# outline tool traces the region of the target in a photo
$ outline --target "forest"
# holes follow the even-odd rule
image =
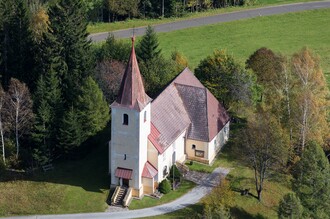
[[[46,3],[36,0],[0,0],[0,72],[1,76],[0,99],[0,124],[1,146],[0,172],[5,169],[27,169],[41,166],[57,160],[69,160],[86,155],[92,146],[92,137],[107,127],[110,120],[109,105],[115,100],[118,89],[132,45],[116,39],[111,34],[103,45],[93,45],[87,38],[88,34],[86,30],[91,14],[85,10],[104,11],[107,4],[113,4],[137,10],[128,12],[121,8],[108,10],[110,21],[132,16],[162,16],[160,1],[113,1],[91,1],[69,0],[60,0]],[[251,54],[244,66],[225,50],[218,50],[201,60],[194,72],[201,82],[206,86],[231,114],[233,124],[238,124],[242,126],[239,133],[233,137],[232,142],[242,155],[246,164],[254,170],[257,199],[261,201],[265,181],[274,170],[292,174],[294,183],[293,187],[294,195],[289,194],[282,199],[283,216],[289,212],[299,218],[303,213],[305,217],[322,218],[330,214],[329,209],[330,184],[329,180],[330,170],[329,163],[325,155],[330,149],[329,110],[329,90],[317,55],[306,47],[289,56],[283,55],[263,47]],[[180,51],[174,50],[169,58],[164,56],[153,28],[149,26],[144,36],[137,42],[136,50],[147,93],[150,97],[155,98],[169,82],[190,63]],[[202,1],[171,1],[175,7],[165,5],[163,15],[172,16],[178,4],[185,10],[201,10],[205,7],[221,7],[230,2]],[[209,203],[209,212],[222,214],[227,211],[225,205],[219,209]],[[293,203],[298,206],[298,211],[288,209]],[[190,2],[198,2],[193,7]],[[128,7],[127,3],[136,4]],[[232,2],[229,4],[244,4]]]

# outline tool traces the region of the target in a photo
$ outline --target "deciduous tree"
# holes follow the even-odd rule
[[[218,100],[222,102],[225,108],[228,109],[238,102],[243,102],[247,104],[251,104],[253,93],[253,88],[254,84],[252,76],[246,71],[235,61],[233,57],[229,55],[223,50],[216,50],[213,55],[203,59],[195,70],[195,74],[199,79],[215,96]]]
[[[303,48],[302,50],[294,54],[291,61],[293,74],[297,77],[296,94],[294,101],[295,107],[295,120],[298,134],[297,151],[299,155],[304,150],[306,143],[311,140],[317,141],[321,145],[325,145],[326,138],[329,138],[329,124],[327,120],[327,110],[330,102],[327,99],[329,92],[323,72],[319,64],[319,58],[315,55],[307,48]]]
[[[32,101],[29,90],[25,83],[23,83],[16,79],[12,78],[10,81],[8,92],[8,99],[7,101],[10,120],[13,125],[13,129],[16,142],[16,158],[18,158],[19,154],[20,147],[19,140],[22,135],[30,131],[31,125],[34,117],[32,109]]]
[[[288,141],[277,119],[273,117],[271,113],[262,111],[260,108],[257,113],[249,118],[246,130],[243,133],[243,147],[242,152],[244,153],[243,156],[249,166],[253,168],[254,172],[255,182],[255,186],[258,200],[261,201],[261,194],[263,190],[265,181],[268,177],[270,172],[276,168],[279,168],[286,164],[288,157]]]

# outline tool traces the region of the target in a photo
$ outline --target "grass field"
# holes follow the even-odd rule
[[[221,24],[217,24],[200,27],[181,30],[165,33],[158,34],[160,45],[165,56],[169,57],[172,51],[176,49],[184,54],[188,59],[191,68],[194,69],[203,58],[212,54],[215,49],[225,49],[242,63],[257,49],[263,47],[267,47],[277,52],[289,55],[299,50],[304,46],[308,46],[321,56],[321,62],[324,72],[330,74],[330,36],[329,19],[330,9],[321,9],[317,10],[280,15],[260,17],[239,21],[235,21]]]
[[[102,136],[97,136],[100,140],[95,142],[94,149],[88,156],[81,160],[68,161],[61,163],[53,163],[54,170],[45,173],[40,171],[31,176],[25,177],[17,175],[16,180],[7,181],[0,175],[0,216],[43,214],[76,213],[83,212],[103,212],[106,208],[106,201],[109,189],[109,179],[107,175],[108,157],[106,139],[110,139],[109,130],[105,130]]]
[[[183,16],[178,18],[172,17],[168,18],[150,19],[128,19],[124,21],[115,22],[111,23],[104,23],[102,22],[89,24],[87,29],[89,33],[111,32],[112,31],[131,28],[136,27],[140,27],[159,24],[168,23],[176,21],[188,19],[213,15],[222,13],[226,13],[236,11],[271,5],[287,4],[292,3],[305,2],[314,1],[312,0],[257,0],[255,4],[251,6],[228,7],[226,8],[216,9],[202,12],[198,12],[188,13]]]

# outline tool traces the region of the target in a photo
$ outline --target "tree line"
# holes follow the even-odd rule
[[[111,22],[136,18],[148,18],[171,17],[180,17],[187,13],[202,11],[212,9],[234,6],[249,5],[254,4],[255,0],[80,0],[82,6],[87,16],[88,22]],[[60,0],[38,0],[38,2],[50,6],[56,4]],[[28,0],[32,1],[36,2],[36,0]]]

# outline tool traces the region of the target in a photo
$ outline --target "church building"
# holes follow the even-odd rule
[[[154,101],[146,94],[135,53],[133,36],[131,54],[124,74],[116,101],[111,104],[111,140],[109,144],[109,173],[111,177],[111,184],[129,187],[132,196],[141,197],[145,194],[152,194],[162,180],[166,178],[172,165],[183,162],[187,159],[209,164],[213,161],[216,155],[228,139],[230,118],[223,106],[217,100],[201,83],[188,68],[184,69],[163,91]]]

